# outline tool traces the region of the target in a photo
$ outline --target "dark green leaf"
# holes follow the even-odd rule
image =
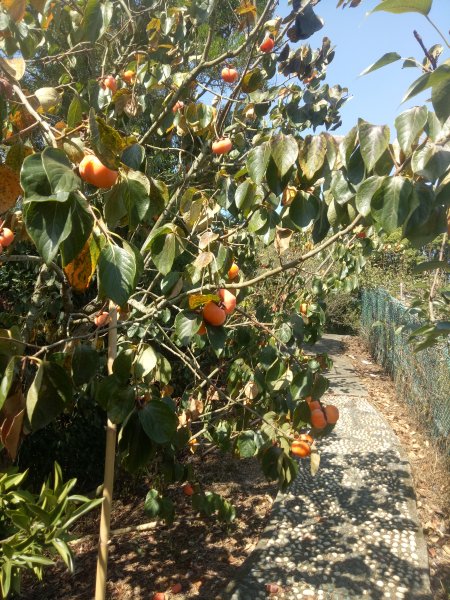
[[[308,227],[313,220],[317,217],[319,208],[317,200],[313,197],[308,195],[303,192],[299,192],[294,199],[289,208],[289,217],[296,227],[300,229]]]
[[[412,269],[414,273],[420,273],[433,270],[439,269],[445,272],[450,273],[450,265],[448,262],[437,260],[431,260],[433,261],[428,261],[420,263],[416,265]]]
[[[64,266],[73,261],[80,253],[88,239],[92,231],[94,223],[94,219],[88,209],[88,204],[84,197],[80,195],[72,194],[69,201],[70,207],[70,213],[71,231],[69,236],[61,243],[60,248],[62,257],[62,261]]]
[[[145,151],[144,147],[137,143],[131,145],[123,151],[121,159],[123,163],[131,169],[132,169],[138,172],[145,158]]]
[[[432,101],[433,107],[438,118],[443,124],[450,117],[450,105],[449,101],[450,93],[450,65],[442,65],[441,67],[447,67],[447,77],[435,84],[433,79],[432,92]]]
[[[83,34],[82,41],[88,41],[93,43],[98,41],[103,25],[103,21],[102,6],[100,0],[87,0],[84,11],[81,27]]]
[[[306,179],[312,180],[317,171],[322,167],[327,151],[327,139],[323,134],[313,136],[307,135],[301,147],[300,156],[300,166]]]
[[[278,134],[271,139],[270,143],[271,151],[271,155],[281,176],[284,177],[297,160],[299,151],[298,145],[294,137],[290,135]]]
[[[43,258],[46,263],[50,263],[55,257],[58,251],[60,245],[70,234],[72,227],[71,219],[72,209],[70,202],[37,202],[34,201],[24,204],[23,214],[28,233],[36,246],[39,253]]]
[[[255,440],[255,433],[250,430],[248,431],[244,431],[239,434],[236,445],[241,458],[250,458],[256,455],[258,449]]]
[[[178,313],[175,319],[175,333],[182,345],[188,345],[193,336],[196,334],[202,322],[202,318],[199,314],[185,310]]]
[[[386,232],[390,234],[403,224],[414,207],[410,200],[413,189],[411,183],[408,179],[398,176],[386,178],[381,187],[374,195],[372,201],[372,215],[376,221],[378,221]]]
[[[26,402],[26,409],[31,428],[34,431],[43,428],[48,424],[62,412],[66,406],[70,404],[73,398],[72,384],[68,375],[64,368],[55,363],[43,361],[40,365],[33,381],[28,391]]]
[[[159,400],[151,400],[143,409],[139,411],[139,419],[146,434],[154,443],[163,444],[169,442],[175,433],[178,421],[175,413],[166,403]]]
[[[124,306],[134,289],[135,277],[137,268],[135,255],[121,247],[108,244],[102,250],[99,258],[98,269],[101,290],[104,295],[120,306]]]
[[[67,124],[69,128],[74,128],[81,124],[83,119],[83,113],[87,113],[89,110],[89,104],[84,101],[79,95],[75,95],[72,100],[69,106],[67,118]]]
[[[99,356],[95,349],[91,346],[86,344],[81,344],[75,348],[72,360],[72,375],[75,386],[80,386],[90,381],[96,374],[99,364]]]
[[[256,199],[256,185],[249,180],[251,179],[247,179],[237,187],[235,197],[235,203],[237,207],[244,216],[248,215]]]
[[[25,158],[22,165],[20,178],[22,187],[24,191],[25,200],[44,201],[48,201],[52,195],[51,187],[42,163],[42,157],[40,153],[37,153]]]

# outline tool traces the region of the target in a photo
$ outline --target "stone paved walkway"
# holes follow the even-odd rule
[[[273,507],[270,522],[259,543],[223,596],[223,600],[252,600],[270,598],[274,600],[340,600],[361,598],[379,600],[431,600],[426,546],[418,520],[413,486],[409,464],[397,438],[384,419],[367,400],[367,392],[342,351],[342,336],[329,335],[314,348],[316,352],[328,352],[334,361],[328,399],[340,408],[341,417],[332,435],[320,441],[321,465],[317,476],[311,477],[309,470],[309,461],[302,461],[299,476],[287,494],[278,495]],[[281,591],[269,595],[265,588],[267,583],[277,584]]]

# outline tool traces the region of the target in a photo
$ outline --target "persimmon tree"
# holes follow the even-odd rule
[[[403,235],[418,244],[444,233],[448,203],[448,106],[422,107],[402,113],[396,123],[398,142],[390,143],[390,128],[361,121],[343,137],[333,135],[348,90],[325,83],[326,70],[335,53],[326,36],[315,50],[304,41],[324,26],[315,12],[316,0],[293,0],[287,18],[276,17],[277,0],[218,2],[112,0],[3,1],[0,15],[3,131],[0,208],[7,240],[0,258],[5,270],[23,261],[36,266],[36,281],[26,313],[1,333],[1,441],[13,461],[22,439],[73,408],[81,394],[105,410],[107,442],[96,593],[96,599],[104,598],[115,457],[131,472],[151,471],[157,483],[144,502],[149,515],[171,520],[176,508],[164,492],[166,485],[187,483],[194,510],[226,520],[234,519],[234,509],[224,498],[202,489],[186,460],[186,449],[208,452],[215,447],[243,458],[258,456],[264,473],[284,489],[295,479],[300,463],[291,455],[308,457],[313,473],[318,469],[318,451],[311,441],[331,431],[339,415],[320,401],[327,388],[328,357],[305,352],[303,344],[316,342],[324,325],[327,294],[339,289],[354,290],[376,234],[403,228]],[[258,268],[257,251],[260,244],[276,248],[277,265]],[[270,281],[280,305],[275,312],[258,293]],[[39,330],[50,297],[54,316],[51,328]]]

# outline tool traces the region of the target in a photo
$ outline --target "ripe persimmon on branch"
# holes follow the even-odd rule
[[[89,410],[102,412],[108,435],[96,599],[104,599],[115,459],[136,477],[151,468],[157,482],[144,503],[152,517],[172,521],[176,509],[165,490],[172,485],[188,486],[194,510],[212,511],[190,462],[189,440],[196,439],[200,448],[259,460],[264,474],[285,490],[301,467],[317,468],[317,440],[333,430],[338,414],[320,403],[328,385],[325,374],[329,361],[304,352],[304,344],[317,341],[325,324],[327,295],[358,288],[360,271],[382,236],[398,230],[416,246],[439,237],[447,227],[448,194],[447,131],[448,106],[438,94],[431,106],[416,107],[400,114],[393,130],[361,120],[341,137],[333,133],[341,125],[340,110],[349,95],[346,88],[326,82],[327,67],[335,55],[330,38],[311,38],[323,28],[318,4],[292,2],[290,15],[279,19],[276,0],[153,3],[149,9],[136,0],[108,2],[101,0],[88,3],[33,3],[21,10],[1,6],[3,24],[0,86],[4,93],[0,207],[3,235],[0,280],[20,271],[8,300],[12,315],[0,319],[0,429],[5,452],[13,461],[21,444],[33,447],[34,433],[65,415],[77,412],[80,401],[89,399]],[[235,517],[228,500],[214,496],[214,510],[226,521]],[[0,569],[12,569],[17,582],[22,567],[0,559]],[[444,72],[437,66],[429,86],[439,86]],[[4,434],[12,417],[15,437]],[[75,453],[88,461],[89,447]],[[104,429],[91,433],[92,440],[104,436]],[[436,303],[437,286],[427,300]]]

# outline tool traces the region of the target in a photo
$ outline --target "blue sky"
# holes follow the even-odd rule
[[[327,35],[336,49],[336,56],[328,69],[327,82],[331,85],[338,83],[344,87],[348,87],[353,99],[348,101],[342,110],[343,126],[335,132],[342,135],[355,124],[359,116],[374,124],[388,124],[392,127],[396,116],[408,107],[425,103],[428,97],[426,93],[415,97],[408,103],[401,105],[401,99],[409,86],[420,74],[419,70],[410,68],[402,69],[399,61],[362,77],[358,77],[359,73],[380,58],[384,53],[396,51],[404,58],[414,56],[421,61],[424,54],[413,35],[414,28],[420,33],[427,48],[436,43],[442,42],[437,33],[422,15],[411,13],[397,15],[381,12],[374,13],[367,16],[367,12],[379,3],[379,0],[363,0],[359,8],[336,9],[337,0],[321,0],[314,11],[325,20],[324,28],[306,41],[314,48],[320,46],[322,38]],[[429,16],[444,33],[450,30],[450,0],[434,0],[432,9]],[[280,0],[280,10],[276,13],[286,15],[291,11],[286,0]],[[440,61],[450,58],[450,50],[446,47]]]

